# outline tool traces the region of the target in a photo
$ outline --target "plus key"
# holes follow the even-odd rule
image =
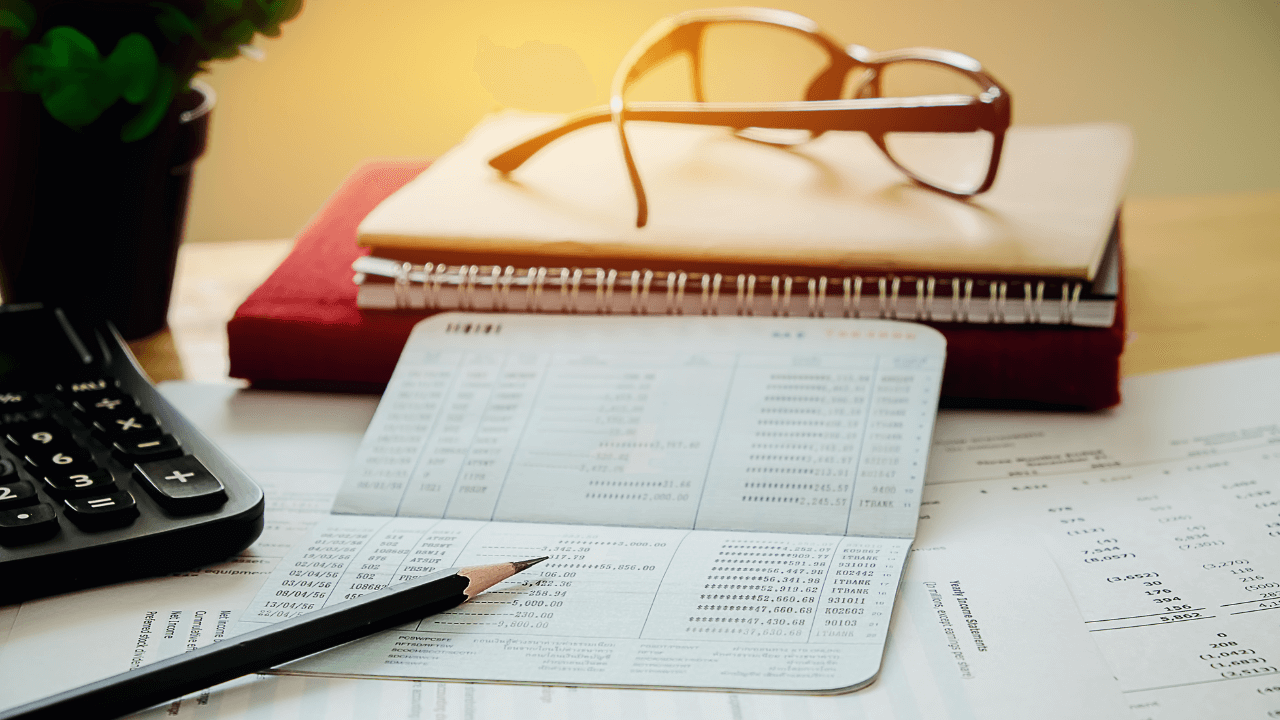
[[[184,455],[176,458],[137,463],[134,472],[136,478],[165,510],[175,514],[189,514],[216,509],[226,501],[227,497],[221,481],[211,473],[194,456]]]

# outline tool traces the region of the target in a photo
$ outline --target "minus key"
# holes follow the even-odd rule
[[[113,443],[112,449],[117,458],[128,464],[176,457],[183,454],[181,446],[173,436],[166,434],[161,434],[145,439],[122,440]]]

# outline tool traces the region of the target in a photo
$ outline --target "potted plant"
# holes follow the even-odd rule
[[[168,2],[89,0],[0,0],[0,296],[7,302],[43,301],[61,306],[87,321],[112,320],[127,338],[143,337],[164,327],[178,245],[185,216],[192,164],[203,153],[213,95],[210,87],[193,80],[212,60],[233,58],[247,51],[256,35],[278,36],[281,24],[301,11],[302,0],[172,0]]]

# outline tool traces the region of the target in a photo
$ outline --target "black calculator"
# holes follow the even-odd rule
[[[206,437],[157,392],[110,323],[78,328],[59,310],[36,304],[0,305],[0,604],[128,579],[185,571],[230,557],[247,547],[263,530],[264,492]]]

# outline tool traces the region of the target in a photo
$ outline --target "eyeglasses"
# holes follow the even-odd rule
[[[829,131],[864,131],[894,165],[919,185],[959,199],[988,191],[995,179],[1005,135],[1011,121],[1011,95],[973,59],[957,52],[926,48],[913,48],[877,53],[855,44],[844,48],[819,30],[812,20],[788,11],[759,8],[727,8],[688,11],[660,20],[630,49],[612,80],[610,105],[578,112],[553,129],[524,141],[492,158],[488,163],[503,174],[513,172],[537,152],[563,136],[588,126],[609,122],[615,126],[637,205],[636,227],[646,226],[649,206],[626,132],[627,121],[648,121],[729,127],[744,139],[785,147],[810,141]],[[806,83],[801,100],[773,102],[707,101],[706,76],[709,55],[703,48],[708,29],[744,25],[799,35],[826,54],[826,65]],[[654,69],[680,54],[688,57],[694,102],[626,102],[626,94],[633,84]]]

